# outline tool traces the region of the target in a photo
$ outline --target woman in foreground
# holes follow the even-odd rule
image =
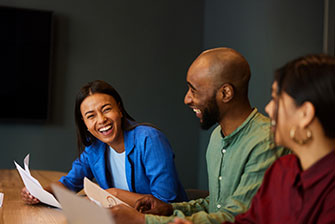
[[[253,199],[250,209],[245,213],[235,217],[235,223],[255,223],[259,224],[266,223],[283,223],[287,224],[294,223],[312,224],[317,223],[335,223],[335,101],[335,58],[324,55],[310,55],[290,62],[276,72],[274,82],[272,86],[272,99],[266,107],[266,111],[272,119],[272,130],[276,144],[292,149],[293,154],[281,157],[272,165],[266,173],[261,187]],[[189,224],[190,222],[176,218],[175,224]]]
[[[113,87],[106,82],[97,80],[89,83],[81,88],[76,98],[75,109],[75,118],[77,130],[77,137],[78,147],[81,153],[79,158],[73,162],[72,168],[68,174],[60,179],[57,184],[77,192],[83,188],[83,178],[95,179],[102,189],[106,189],[115,196],[119,198],[130,205],[134,204],[138,197],[143,197],[139,194],[151,194],[160,199],[167,202],[180,201],[186,200],[186,195],[182,186],[178,179],[174,163],[174,156],[169,143],[165,136],[157,129],[149,125],[135,122],[133,118],[125,111],[121,97]],[[35,198],[23,187],[21,194],[24,201],[28,204],[34,204],[40,202]],[[51,191],[49,187],[45,190]]]

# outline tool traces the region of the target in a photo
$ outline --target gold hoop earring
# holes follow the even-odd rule
[[[312,132],[308,129],[306,129],[306,138],[298,139],[296,136],[296,127],[292,127],[290,130],[290,138],[296,143],[300,145],[303,145],[307,143],[312,137]]]

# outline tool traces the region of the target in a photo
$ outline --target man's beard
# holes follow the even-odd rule
[[[215,95],[212,96],[214,97],[212,97],[203,111],[203,115],[202,122],[200,122],[200,127],[205,130],[207,130],[211,127],[216,123],[218,122],[219,118],[219,109],[217,104]]]

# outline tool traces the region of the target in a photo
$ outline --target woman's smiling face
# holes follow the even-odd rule
[[[95,93],[90,95],[84,99],[80,106],[81,115],[84,122],[89,132],[96,138],[112,147],[121,143],[123,140],[122,119],[123,115],[120,110],[119,106],[113,97],[107,94],[99,93]]]

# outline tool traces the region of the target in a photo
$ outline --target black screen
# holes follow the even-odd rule
[[[0,120],[47,120],[48,116],[49,101],[50,75],[51,42],[52,24],[52,12],[4,7],[0,7],[0,75],[1,79],[0,96]]]

